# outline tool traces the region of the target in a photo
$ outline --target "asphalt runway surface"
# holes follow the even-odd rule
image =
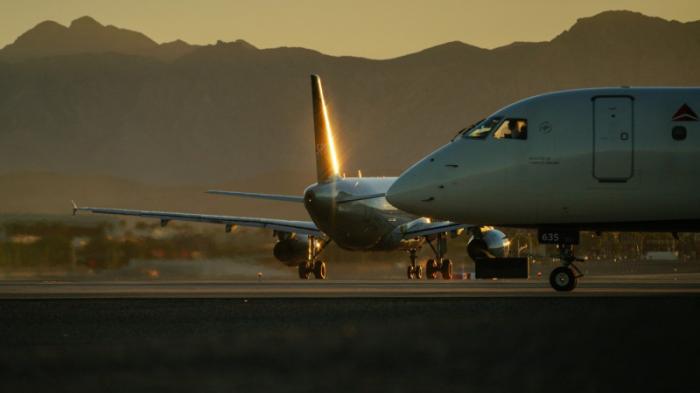
[[[469,297],[498,296],[514,297],[537,296],[632,296],[683,294],[700,294],[700,274],[678,275],[657,275],[641,276],[600,276],[581,279],[577,288],[572,293],[558,293],[552,290],[546,278],[523,280],[424,280],[420,281],[398,280],[303,280],[284,281],[280,280],[242,281],[24,281],[10,281],[0,282],[0,298],[187,298],[276,297],[280,298],[297,297]]]
[[[569,294],[554,293],[542,280],[482,282],[335,281],[319,282],[82,282],[78,283],[14,281],[0,283],[0,392],[83,392],[184,391],[197,392],[266,391],[305,392],[330,391],[410,392],[453,391],[497,392],[562,391],[578,392],[629,391],[697,392],[700,385],[700,286],[697,281],[660,277],[649,280],[598,278],[582,281],[578,290]]]

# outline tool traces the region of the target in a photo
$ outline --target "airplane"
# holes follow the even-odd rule
[[[505,107],[473,125],[460,131],[451,141],[416,163],[399,176],[387,192],[387,201],[405,211],[433,218],[502,226],[538,229],[539,243],[558,245],[561,266],[553,270],[549,278],[551,286],[558,291],[572,291],[582,275],[574,263],[583,260],[575,256],[573,249],[579,240],[579,231],[639,231],[696,232],[700,230],[700,186],[700,127],[696,110],[700,109],[700,88],[640,88],[620,87],[567,90],[530,97]]]
[[[297,267],[299,278],[308,279],[312,273],[317,280],[327,278],[327,263],[320,258],[321,251],[332,241],[345,250],[360,251],[387,251],[400,249],[408,251],[410,259],[406,275],[410,279],[422,279],[423,267],[416,263],[417,251],[425,244],[429,245],[435,256],[425,261],[425,274],[428,279],[436,279],[439,273],[444,279],[452,279],[452,262],[446,257],[448,236],[456,236],[466,229],[472,234],[466,247],[471,258],[486,256],[497,257],[508,253],[509,240],[504,233],[492,227],[467,225],[448,221],[435,221],[400,211],[386,201],[385,194],[396,177],[349,177],[341,176],[339,161],[320,77],[311,74],[312,101],[317,175],[317,182],[308,186],[302,195],[283,195],[217,190],[208,190],[210,194],[263,199],[293,203],[303,203],[312,221],[293,221],[280,219],[106,208],[77,206],[73,201],[73,215],[83,211],[100,214],[121,215],[159,219],[163,227],[170,221],[181,221],[223,224],[228,233],[235,226],[269,228],[277,238],[273,251],[275,258],[287,265]]]

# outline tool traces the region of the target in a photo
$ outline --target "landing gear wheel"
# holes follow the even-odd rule
[[[419,265],[414,266],[410,264],[407,268],[407,276],[409,280],[418,279],[418,280],[422,279],[423,275],[423,270],[421,266]]]
[[[302,263],[298,265],[298,270],[299,278],[304,280],[309,279],[310,270],[306,263]]]
[[[428,259],[426,263],[425,271],[426,273],[426,278],[429,279],[434,279],[437,277],[437,273],[438,267],[436,261],[432,259]]]
[[[452,263],[450,259],[443,259],[442,264],[440,269],[443,279],[448,280],[452,279]]]
[[[416,265],[414,269],[415,278],[419,280],[422,279],[423,275],[423,269],[420,265]]]
[[[550,284],[555,291],[572,291],[576,287],[577,283],[577,278],[572,269],[564,266],[560,266],[552,271],[549,278]]]
[[[321,260],[316,260],[313,267],[313,272],[316,279],[322,279],[320,280],[326,279],[326,266],[325,262]]]

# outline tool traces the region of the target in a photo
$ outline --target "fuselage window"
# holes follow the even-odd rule
[[[501,118],[495,117],[497,118],[492,118],[486,119],[467,129],[463,130],[463,135],[470,138],[477,139],[482,139],[486,137],[495,127],[500,122]]]
[[[514,139],[527,140],[527,119],[505,119],[494,133],[494,139]]]

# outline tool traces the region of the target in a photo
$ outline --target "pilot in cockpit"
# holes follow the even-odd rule
[[[519,120],[517,121],[518,125],[518,135],[519,139],[527,139],[527,122],[523,120]]]
[[[504,135],[505,138],[518,139],[527,139],[527,125],[526,121],[522,120],[510,120],[508,123],[508,128],[509,132]]]
[[[519,133],[517,125],[517,122],[513,120],[509,121],[508,122],[508,132],[504,133],[503,137],[507,139],[519,139]]]

